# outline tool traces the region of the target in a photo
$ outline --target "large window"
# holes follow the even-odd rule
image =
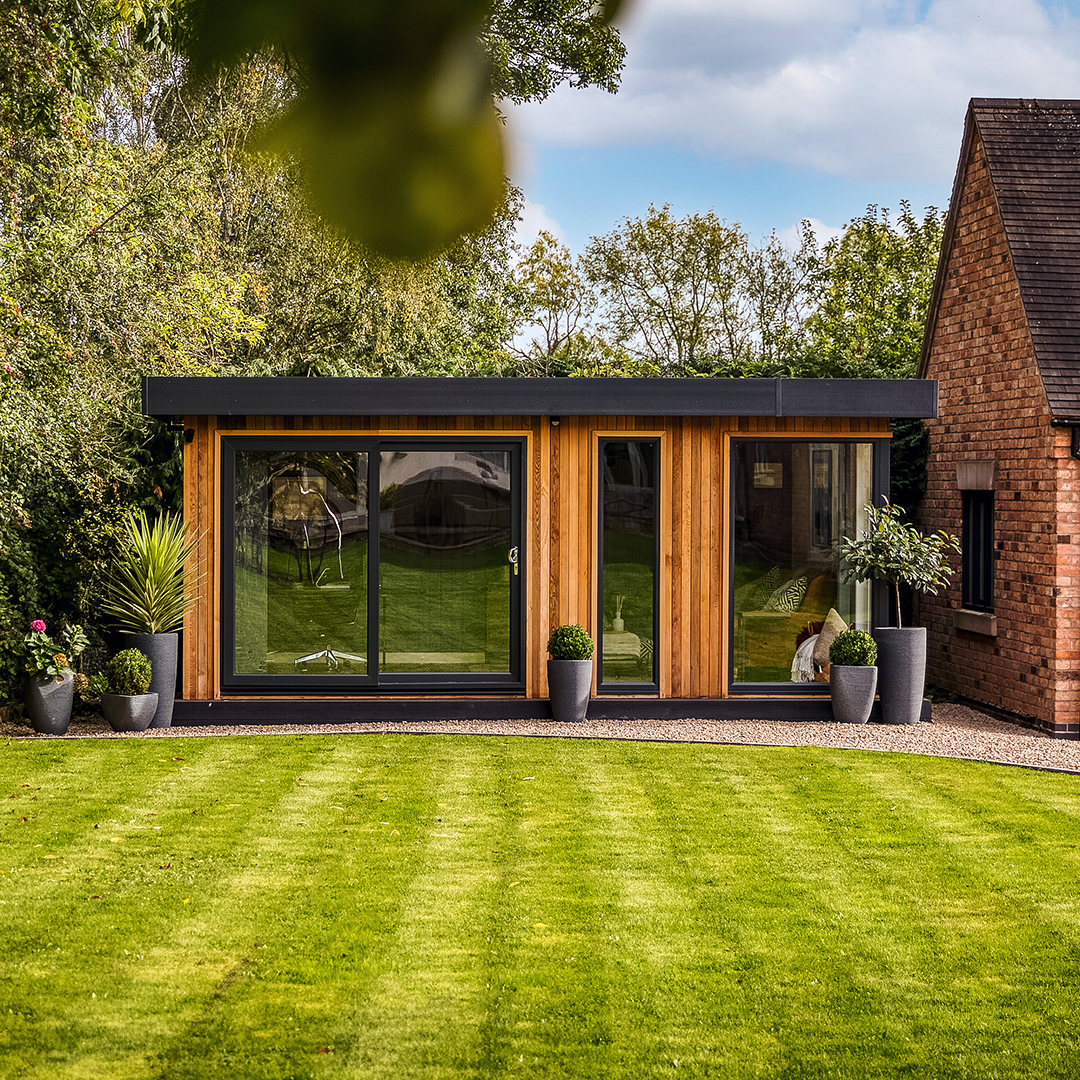
[[[657,527],[659,443],[656,439],[605,438],[600,441],[601,482],[600,491],[601,580],[599,613],[602,630],[599,682],[601,690],[655,689],[657,685],[655,648],[658,574],[658,531]]]
[[[732,440],[731,483],[731,514],[732,678],[735,683],[793,684],[814,681],[805,653],[797,660],[798,648],[818,631],[833,608],[845,622],[869,630],[871,622],[871,587],[842,580],[837,553],[843,536],[858,536],[864,524],[864,508],[873,501],[875,456],[873,442],[824,442],[782,439]]]
[[[962,550],[962,605],[965,609],[982,612],[992,612],[994,608],[993,583],[994,551],[994,495],[992,490],[962,490],[963,527]]]
[[[231,437],[224,442],[223,668],[223,688],[234,691],[337,689],[344,691],[399,686],[508,686],[521,684],[521,538],[520,440],[413,442],[386,439]]]

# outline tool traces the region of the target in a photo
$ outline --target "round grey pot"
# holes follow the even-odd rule
[[[31,723],[35,732],[42,734],[61,735],[66,733],[70,723],[73,701],[73,674],[68,674],[62,677],[51,676],[31,677],[25,681],[24,698]]]
[[[897,725],[918,723],[920,719],[925,683],[926,655],[926,629],[922,627],[876,628],[873,635],[878,646],[878,692],[880,697],[882,718],[885,723]]]
[[[553,719],[562,722],[580,722],[585,720],[591,690],[593,666],[593,660],[560,660],[548,659],[549,693]]]
[[[175,694],[177,663],[178,637],[177,633],[159,634],[138,634],[131,634],[134,646],[150,659],[152,670],[149,692],[158,695],[157,710],[150,724],[151,728],[167,728],[171,726]]]
[[[873,706],[878,676],[877,666],[854,666],[833,664],[830,668],[831,700],[834,720],[843,723],[866,724]]]
[[[150,726],[158,706],[158,695],[153,692],[141,695],[125,695],[103,694],[101,698],[102,712],[113,731],[120,732],[145,731]]]

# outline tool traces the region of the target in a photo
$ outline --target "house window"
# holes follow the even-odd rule
[[[406,440],[394,438],[232,436],[223,441],[222,686],[231,692],[276,692],[451,689],[471,687],[521,688],[522,682],[522,441],[508,439]]]
[[[875,488],[875,455],[873,442],[733,438],[731,445],[731,557],[732,681],[736,684],[793,684],[804,692],[814,675],[805,663],[797,662],[798,648],[817,633],[832,608],[847,622],[869,630],[871,623],[871,586],[843,580],[838,551],[843,538],[859,536],[865,523],[865,507],[872,502]]]
[[[659,441],[655,439],[604,439],[600,441],[601,476],[600,495],[600,521],[601,569],[599,622],[602,629],[600,655],[599,690],[606,691],[654,690],[658,688],[655,653],[659,556],[657,520]]]
[[[962,587],[962,607],[971,611],[990,612],[994,611],[993,584],[994,546],[994,496],[992,490],[963,490]]]

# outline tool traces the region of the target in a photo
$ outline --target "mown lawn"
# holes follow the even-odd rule
[[[1076,1078],[1080,1069],[1080,778],[936,759],[830,751],[434,736],[343,735],[71,742],[29,740],[0,746],[6,813],[0,825],[0,1075],[6,1078],[375,1077],[867,1077]]]

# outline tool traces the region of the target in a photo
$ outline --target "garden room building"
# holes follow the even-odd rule
[[[198,597],[185,622],[178,724],[548,715],[545,642],[557,624],[581,623],[597,643],[591,717],[828,717],[828,685],[814,679],[798,649],[835,608],[846,622],[870,629],[881,598],[873,586],[845,581],[837,562],[840,540],[860,533],[865,505],[888,496],[890,418],[936,416],[937,386],[930,380],[149,378],[144,381],[144,412],[184,426],[184,517],[197,539]]]

